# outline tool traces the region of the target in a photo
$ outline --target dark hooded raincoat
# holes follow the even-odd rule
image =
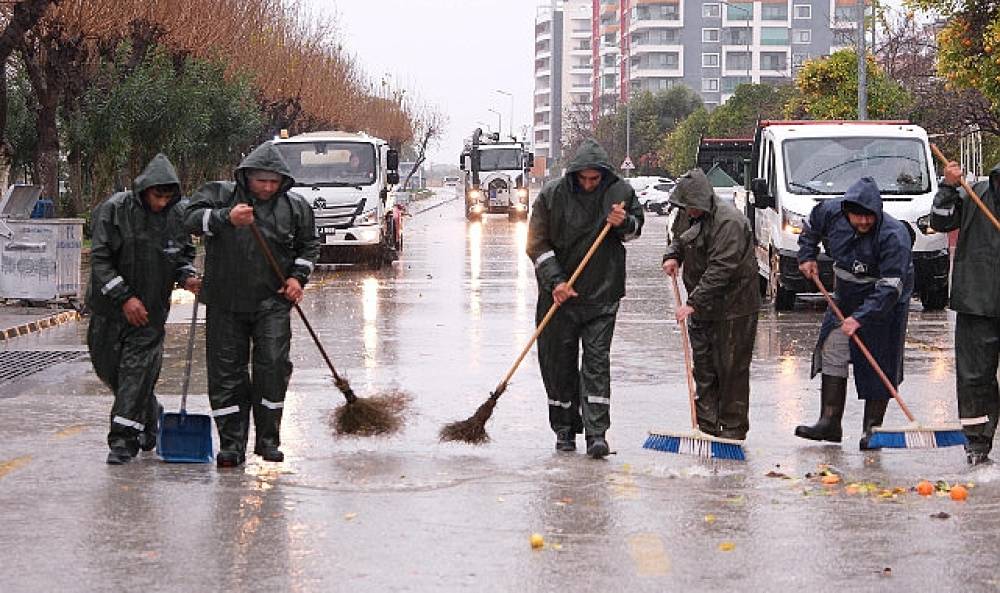
[[[305,287],[319,252],[312,210],[303,197],[289,191],[294,182],[287,165],[272,143],[264,143],[248,155],[234,172],[235,182],[211,182],[201,187],[192,198],[184,218],[188,231],[204,237],[206,249],[206,267],[201,297],[207,306],[207,336],[209,396],[220,437],[220,449],[245,454],[250,413],[252,408],[257,440],[255,449],[280,446],[279,430],[285,395],[292,368],[289,356],[291,303],[278,293],[284,284],[274,273],[248,227],[235,227],[229,220],[230,211],[238,202],[253,205],[255,223],[287,278],[295,278]],[[249,191],[247,174],[252,168],[277,173],[283,178],[279,189],[269,200],[256,199]],[[252,353],[252,373],[248,373]]]
[[[697,391],[696,410],[700,429],[707,433],[726,438],[743,439],[749,429],[749,366],[752,358],[760,300],[757,265],[755,257],[752,231],[745,216],[715,195],[711,183],[701,170],[695,169],[680,177],[669,202],[680,209],[671,228],[672,238],[663,259],[675,259],[682,264],[682,276],[688,295],[686,303],[695,310],[687,320],[694,363],[694,375]],[[704,213],[695,220],[689,214],[692,208]]]
[[[166,156],[158,154],[135,180],[131,191],[117,193],[96,207],[91,218],[92,233],[91,270],[86,300],[92,314],[88,329],[88,346],[95,371],[99,377],[115,394],[108,440],[110,447],[124,447],[134,454],[138,451],[140,434],[155,435],[159,407],[153,392],[161,368],[164,328],[170,305],[170,295],[175,285],[181,286],[196,272],[193,266],[194,250],[190,236],[183,228],[179,178]],[[175,198],[159,213],[151,212],[141,194],[152,186],[173,186]],[[132,297],[138,298],[147,310],[149,321],[144,327],[133,327],[126,320],[121,307]]]
[[[625,295],[625,242],[639,236],[644,220],[643,212],[632,188],[614,173],[607,154],[597,142],[588,139],[581,145],[563,177],[549,182],[537,196],[531,214],[526,252],[534,263],[539,290],[535,322],[540,322],[552,304],[552,290],[571,276],[599,234],[613,205],[623,202],[627,217],[623,224],[611,230],[573,286],[579,295],[562,305],[538,340],[539,363],[548,398],[550,425],[555,432],[571,429],[578,434],[585,429],[588,435],[603,435],[610,425],[610,349],[619,300]],[[585,169],[593,169],[602,172],[602,179],[596,191],[585,193],[578,185],[575,174]],[[581,343],[583,351],[582,364],[578,362]]]
[[[1000,417],[1000,391],[997,380],[998,359],[1000,355],[1000,233],[963,190],[942,184],[935,198],[930,218],[931,225],[936,231],[944,232],[960,229],[955,254],[949,307],[957,313],[955,338],[956,358],[956,375],[959,415],[970,443],[969,450],[989,454]],[[1000,217],[1000,163],[990,171],[988,180],[977,183],[972,188],[996,217]]]
[[[834,298],[845,316],[854,317],[861,325],[857,334],[896,387],[903,380],[903,359],[908,307],[912,295],[914,282],[910,235],[903,223],[883,212],[881,196],[877,186],[871,178],[866,177],[853,184],[845,193],[844,197],[822,201],[814,207],[799,237],[798,262],[816,261],[821,243],[832,260],[836,282]],[[887,399],[892,397],[852,339],[851,358],[859,399]],[[843,208],[845,202],[852,202],[875,214],[877,223],[868,233],[860,234],[852,227]],[[830,332],[839,329],[840,323],[833,311],[828,308],[823,321],[813,359],[813,376],[822,371],[822,346]]]

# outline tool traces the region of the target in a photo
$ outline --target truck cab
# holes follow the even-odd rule
[[[360,133],[321,131],[274,139],[274,144],[286,161],[296,182],[293,190],[303,196],[313,207],[317,234],[321,243],[319,264],[360,263],[377,268],[396,260],[402,248],[402,211],[394,204],[392,187],[399,182],[398,167],[398,153],[383,140]]]
[[[460,156],[460,167],[465,172],[463,185],[466,217],[470,220],[476,220],[488,213],[506,213],[510,220],[527,220],[529,204],[529,182],[528,171],[533,165],[533,154],[527,151],[523,143],[515,141],[501,142],[498,132],[483,138],[481,129],[476,128]]]
[[[904,121],[761,121],[757,129],[745,189],[736,195],[736,206],[744,210],[753,227],[762,289],[778,310],[791,310],[798,293],[816,293],[815,286],[798,272],[798,237],[814,206],[824,200],[842,197],[849,186],[862,177],[873,177],[882,195],[884,211],[907,225],[913,242],[913,260],[916,274],[915,289],[925,309],[942,309],[947,302],[950,261],[946,236],[929,228],[929,215],[938,184],[926,132],[922,128]],[[823,283],[829,287],[833,285],[832,260],[821,252],[819,263]]]

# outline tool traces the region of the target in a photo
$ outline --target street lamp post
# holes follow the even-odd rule
[[[858,0],[857,7],[857,34],[858,38],[857,47],[858,90],[857,95],[857,108],[858,112],[857,116],[858,120],[865,120],[868,118],[867,107],[867,75],[866,60],[865,17],[865,0]]]
[[[513,121],[514,101],[514,97],[512,93],[503,90],[497,89],[496,93],[504,95],[508,97],[510,101],[510,109],[509,130],[509,134],[512,138],[514,136],[513,131]]]
[[[500,112],[496,110],[490,108],[488,110],[496,115],[498,119],[498,133],[502,134],[502,117]]]

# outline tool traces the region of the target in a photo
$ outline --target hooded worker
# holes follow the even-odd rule
[[[236,467],[245,461],[250,417],[252,410],[256,436],[254,452],[266,461],[279,462],[285,458],[280,448],[280,422],[292,366],[289,356],[291,334],[290,308],[300,301],[319,252],[312,210],[303,197],[289,191],[295,182],[277,147],[268,141],[249,154],[234,172],[235,182],[208,182],[195,193],[184,217],[187,230],[205,238],[206,264],[202,301],[207,305],[207,346],[209,397],[220,439],[219,467]],[[285,277],[279,280],[253,236],[250,226],[256,225]]]
[[[610,349],[620,300],[625,294],[625,243],[639,236],[644,220],[643,212],[632,188],[615,174],[605,150],[594,140],[588,138],[581,145],[563,177],[549,182],[536,197],[530,218],[526,252],[534,263],[539,290],[535,320],[539,324],[554,302],[561,305],[538,339],[538,359],[548,399],[549,423],[556,436],[556,450],[575,451],[576,435],[585,432],[588,456],[603,459],[610,451],[605,434],[610,425]],[[607,222],[612,228],[571,288],[567,282]]]
[[[749,429],[749,368],[753,352],[760,301],[757,265],[754,250],[753,233],[745,216],[715,194],[712,184],[700,169],[693,169],[679,179],[669,199],[670,205],[680,209],[671,228],[671,240],[663,259],[662,269],[672,277],[683,267],[682,278],[688,294],[685,304],[676,311],[678,322],[687,322],[693,358],[693,373],[696,386],[696,415],[700,431],[723,438],[743,440]]]
[[[968,464],[975,465],[988,462],[1000,414],[1000,392],[998,388],[997,373],[1000,348],[1000,232],[959,185],[964,175],[958,162],[951,162],[944,170],[944,179],[935,197],[930,217],[930,225],[940,233],[960,229],[956,246],[949,307],[956,312],[955,336],[956,383],[959,415],[968,443],[966,447]],[[972,188],[995,217],[1000,214],[1000,163],[989,172],[989,178],[975,184]]]
[[[883,211],[881,194],[873,178],[865,177],[849,186],[843,198],[820,201],[813,209],[799,237],[799,270],[808,278],[818,277],[817,259],[820,243],[833,261],[833,270],[836,278],[834,298],[846,319],[842,325],[830,307],[826,311],[812,363],[812,376],[821,372],[821,416],[815,425],[795,428],[796,436],[812,440],[840,442],[842,438],[841,420],[844,412],[849,364],[853,365],[855,384],[859,399],[864,400],[863,435],[859,443],[861,450],[867,450],[872,429],[881,425],[891,395],[850,337],[856,334],[870,351],[895,388],[903,380],[903,359],[908,309],[914,282],[911,235],[904,224]]]
[[[95,373],[114,393],[108,442],[110,450],[106,462],[115,466],[130,461],[139,451],[155,449],[160,407],[153,392],[161,370],[163,343],[172,289],[177,285],[197,293],[201,283],[193,266],[194,250],[190,236],[183,228],[180,183],[174,168],[166,156],[158,153],[135,180],[131,191],[117,193],[97,206],[92,215],[91,271],[86,300],[92,313],[87,334],[88,347]]]

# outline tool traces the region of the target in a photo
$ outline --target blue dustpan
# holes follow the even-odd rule
[[[179,413],[162,413],[160,417],[156,452],[163,461],[175,463],[209,463],[213,460],[212,419],[208,414],[187,414],[186,403],[190,378],[198,311],[198,302],[196,298],[189,333],[186,367],[183,383],[181,404]]]

